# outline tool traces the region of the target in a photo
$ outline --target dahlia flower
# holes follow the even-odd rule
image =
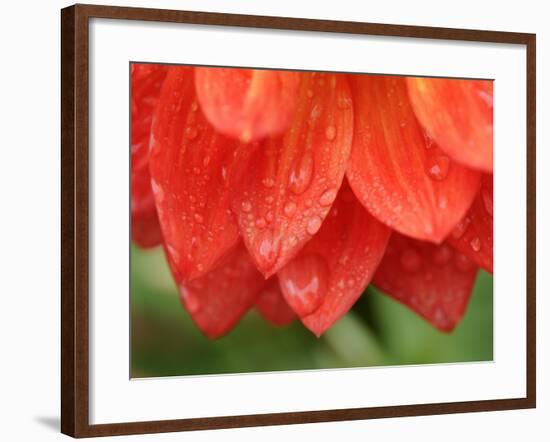
[[[370,284],[413,310],[440,330],[451,331],[463,317],[479,267],[492,273],[493,211],[492,207],[493,93],[491,81],[405,77],[395,76],[132,64],[132,187],[132,240],[143,248],[162,246],[185,307],[200,330],[211,339],[227,333],[249,309],[255,306],[266,319],[281,326],[298,319],[318,337],[347,312]]]

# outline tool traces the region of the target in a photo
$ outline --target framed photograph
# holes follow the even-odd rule
[[[530,408],[536,405],[535,292],[535,34],[101,6],[75,5],[62,10],[62,341],[62,433],[84,437]]]

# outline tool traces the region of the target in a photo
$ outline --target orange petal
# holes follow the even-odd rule
[[[285,326],[293,322],[296,317],[295,313],[289,306],[285,300],[279,287],[278,281],[276,277],[272,277],[266,286],[261,292],[256,302],[256,307],[264,319],[278,326]]]
[[[293,115],[300,78],[300,74],[296,72],[285,71],[206,67],[196,69],[196,89],[200,104],[209,121],[222,133],[245,142],[255,141],[268,135],[280,134],[289,126]]]
[[[300,317],[306,327],[319,336],[349,310],[368,285],[384,253],[391,230],[379,222],[366,211],[355,197],[347,185],[343,185],[336,201],[319,232],[304,248],[299,255],[287,264],[278,274],[280,286],[286,301]]]
[[[434,326],[443,331],[451,331],[463,317],[469,300],[477,272],[477,267],[465,256],[455,251],[447,244],[437,245],[427,242],[419,241],[394,233],[390,240],[384,257],[374,277],[374,284],[391,297],[404,304],[427,320]]]
[[[209,271],[238,241],[238,227],[230,210],[230,187],[235,163],[241,151],[245,155],[252,150],[252,146],[240,146],[238,142],[219,135],[206,120],[199,108],[194,93],[192,68],[173,67],[167,76],[153,123],[150,164],[153,188],[160,222],[165,240],[167,253],[171,256],[185,279],[199,278]]]
[[[399,232],[418,239],[441,242],[468,210],[479,188],[480,173],[454,162],[434,144],[417,122],[408,99],[405,80],[398,76],[353,76],[354,110],[355,119],[353,145],[347,175],[352,188],[363,205],[377,218]]]
[[[169,257],[169,261],[175,277],[179,284],[181,300],[187,310],[196,324],[205,335],[211,339],[220,337],[233,328],[240,319],[255,302],[265,282],[262,276],[256,269],[242,243],[223,259],[217,267],[202,278],[182,283],[178,271],[179,266]]]
[[[493,82],[488,80],[466,80],[411,77],[407,79],[410,98],[415,112],[419,120],[424,127],[444,151],[454,159],[468,166],[491,173],[493,169]]]
[[[447,240],[455,248],[467,256],[479,266],[483,268],[488,272],[493,273],[493,175],[483,175],[481,188],[469,211],[462,221],[458,223]]]
[[[146,248],[155,246],[163,242],[151,187],[148,163],[149,157],[149,143],[152,117],[167,70],[164,66],[149,64],[132,64],[131,69],[132,92],[131,151],[131,203],[132,225],[132,240],[141,247]]]
[[[259,270],[267,277],[273,274],[290,260],[319,229],[336,196],[344,175],[351,146],[353,114],[347,80],[343,75],[311,74],[303,74],[295,116],[291,127],[282,138],[270,138],[253,154],[234,201],[233,208],[237,216],[242,236]]]

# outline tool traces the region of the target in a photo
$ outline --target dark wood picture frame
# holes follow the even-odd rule
[[[536,38],[534,34],[366,23],[198,12],[88,5],[75,5],[61,10],[61,252],[61,432],[74,437],[83,437],[274,425],[426,415],[531,408],[536,406],[536,298],[535,151],[536,135],[535,80]],[[89,239],[89,174],[88,39],[89,21],[91,17],[98,18],[150,21],[339,33],[519,44],[526,46],[527,54],[527,263],[527,343],[527,395],[523,398],[446,403],[249,415],[89,425],[89,295],[88,291]]]

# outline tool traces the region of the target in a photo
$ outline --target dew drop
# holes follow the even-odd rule
[[[485,188],[482,188],[481,194],[484,207],[487,213],[492,217],[493,215],[493,196],[491,191]]]
[[[424,131],[423,133],[425,141],[425,148],[427,149],[431,149],[434,145],[434,141],[427,132]]]
[[[430,163],[427,170],[427,174],[433,179],[439,181],[444,180],[447,176],[449,171],[450,165],[450,158],[444,155],[440,155],[433,159]]]
[[[191,105],[191,111],[193,112],[197,111],[198,107],[198,105],[196,101],[194,101]]]
[[[292,170],[289,181],[289,187],[292,192],[296,194],[300,194],[304,192],[309,186],[311,182],[313,173],[313,158],[310,152],[306,152],[301,158],[294,169]]]
[[[272,204],[274,200],[274,197],[270,195],[265,198],[265,202],[268,204]]]
[[[321,218],[315,215],[315,216],[311,217],[308,222],[306,228],[307,234],[308,232],[311,236],[318,232],[322,224],[322,222]]]
[[[280,241],[275,239],[272,232],[266,230],[259,242],[259,254],[261,258],[262,262],[262,266],[266,269],[272,268],[276,261],[279,255],[280,251]]]
[[[251,211],[252,209],[252,204],[248,201],[243,201],[241,205],[241,208],[243,212],[247,213]]]
[[[328,288],[328,282],[329,268],[325,261],[321,256],[317,255],[306,254],[297,257],[278,274],[281,282],[281,287],[288,303],[298,315],[302,317],[312,313],[321,305]]]
[[[201,172],[200,168],[196,167],[193,168],[193,172],[195,175],[199,175]]]
[[[286,203],[283,209],[284,214],[289,217],[293,215],[295,213],[297,206],[295,202],[291,201],[290,201]]]
[[[198,223],[202,223],[204,220],[203,216],[199,215],[201,214],[195,213],[194,216],[195,221]]]
[[[151,183],[152,190],[159,204],[160,203],[164,200],[164,192],[161,186],[153,179],[152,178]]]
[[[314,95],[312,90],[310,88],[307,92],[307,94],[308,98],[312,98],[313,96]]]
[[[267,188],[272,188],[275,184],[275,182],[273,178],[267,177],[269,178],[265,178],[262,180],[262,184]]]
[[[262,218],[258,218],[255,223],[256,227],[261,228],[265,228],[267,224],[265,218],[261,217]]]
[[[470,218],[466,217],[456,225],[451,234],[451,236],[455,239],[459,239],[464,235],[468,228],[471,222]]]
[[[310,119],[309,123],[312,124],[320,117],[321,113],[321,108],[319,105],[315,105],[312,110],[310,114]]]
[[[205,156],[203,160],[203,166],[207,167],[210,162],[211,158],[209,156]]]
[[[407,249],[402,252],[400,258],[400,262],[402,267],[404,271],[411,273],[415,273],[420,269],[421,263],[421,259],[419,255],[415,250],[411,249]]]
[[[328,206],[332,204],[336,197],[337,193],[338,192],[334,189],[327,189],[321,196],[319,200],[320,205],[323,206]]]
[[[475,236],[477,237],[472,238],[471,242],[470,240],[470,245],[473,251],[478,252],[480,251],[481,247],[481,242],[479,238],[479,237]]]
[[[186,309],[192,314],[197,313],[200,309],[200,302],[198,296],[191,290],[190,290],[182,284],[180,287],[180,293],[185,305]]]
[[[185,128],[185,137],[189,140],[194,140],[198,135],[198,131],[196,127],[194,126],[189,126]]]
[[[327,140],[332,141],[335,139],[336,135],[336,130],[335,126],[331,125],[328,125],[325,131],[325,136]]]

